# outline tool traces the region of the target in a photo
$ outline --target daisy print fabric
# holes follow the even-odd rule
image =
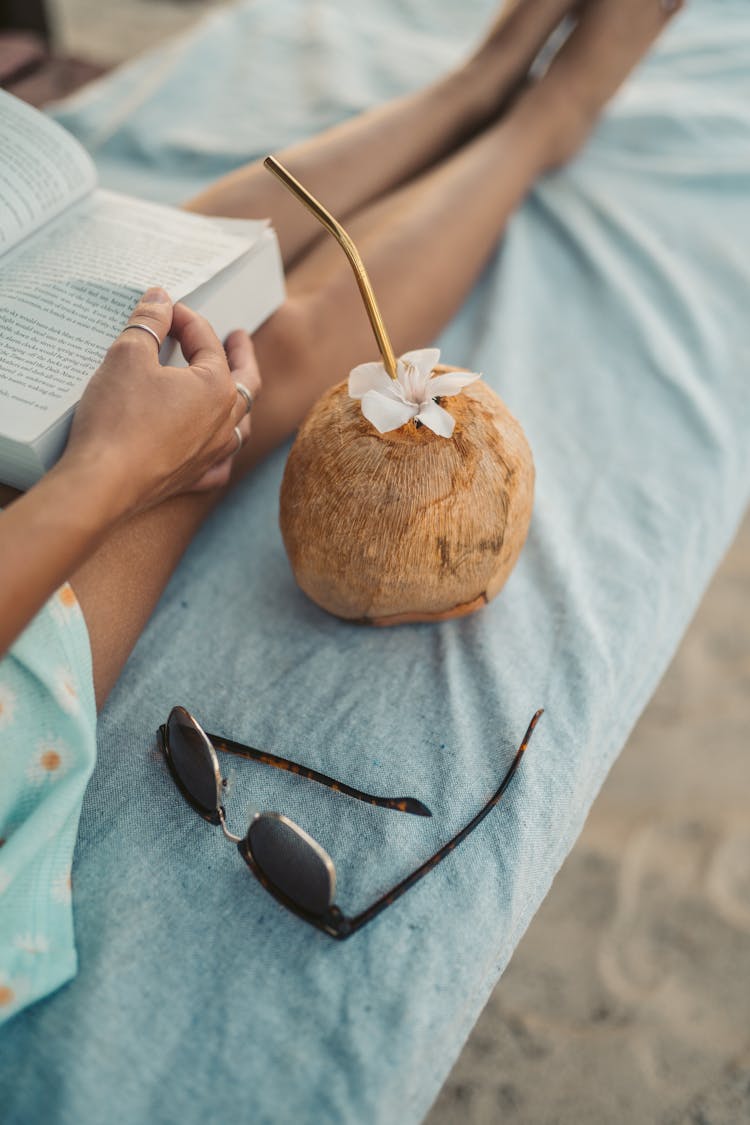
[[[71,587],[66,584],[52,597],[0,663],[0,1024],[29,1004],[53,991],[74,976],[77,966],[73,927],[71,866],[82,801],[95,761],[96,715],[88,637],[83,617]]]

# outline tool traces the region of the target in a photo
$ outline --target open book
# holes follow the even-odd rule
[[[163,285],[174,301],[180,300],[207,316],[221,339],[237,326],[253,332],[284,300],[283,274],[276,236],[267,222],[206,218],[97,188],[96,170],[88,154],[70,134],[43,114],[0,90],[0,481],[26,489],[61,456],[77,401],[109,345],[122,329],[140,294],[151,285]],[[162,350],[162,362],[183,362],[173,354],[176,347],[169,339]]]

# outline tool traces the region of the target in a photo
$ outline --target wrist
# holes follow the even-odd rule
[[[131,504],[123,474],[118,465],[104,454],[85,454],[68,450],[41,482],[49,488],[60,492],[67,498],[66,513],[80,528],[92,534],[105,533],[130,513]]]

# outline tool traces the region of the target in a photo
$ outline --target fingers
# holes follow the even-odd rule
[[[239,382],[255,397],[260,389],[261,381],[252,343],[246,331],[240,330],[232,331],[223,348],[209,323],[201,315],[181,304],[174,306],[171,335],[180,343],[185,358],[191,367],[199,367],[215,373],[223,368],[224,378],[231,374],[234,383]],[[247,402],[244,396],[235,391],[233,394],[228,423],[231,428],[217,461],[201,480],[200,489],[206,489],[222,485],[228,475],[231,462],[250,436],[251,424]],[[243,442],[238,443],[237,429]]]
[[[149,349],[157,359],[159,348],[169,333],[172,322],[173,310],[172,302],[167,292],[159,286],[148,290],[139,301],[128,320],[128,325],[141,325],[151,331],[127,331],[119,337],[117,342],[127,342],[128,346]],[[158,338],[158,345],[151,332]]]
[[[231,372],[236,383],[240,383],[250,393],[251,399],[255,400],[261,388],[261,379],[256,360],[252,342],[246,331],[236,330],[226,338],[225,349]],[[238,393],[234,414],[236,422],[241,427],[250,410],[245,396]]]
[[[225,340],[225,350],[231,373],[236,383],[240,383],[251,396],[250,406],[245,396],[237,391],[232,418],[233,429],[232,439],[235,444],[229,454],[230,461],[236,456],[249,437],[251,429],[250,408],[261,387],[261,379],[256,360],[253,345],[248,333],[243,330],[234,330]],[[237,445],[236,430],[240,432],[242,439],[242,445]]]
[[[243,418],[236,423],[236,426],[239,430],[242,436],[243,446],[249,437],[251,429],[251,420],[249,415],[245,414]],[[239,452],[239,447],[235,452]]]
[[[185,359],[190,366],[199,366],[215,372],[218,363],[222,367],[225,362],[224,349],[209,322],[198,313],[179,303],[173,309],[171,334],[179,343]]]
[[[200,492],[210,491],[224,487],[230,482],[233,459],[234,457],[228,456],[207,470],[191,489],[191,491]]]
[[[240,329],[232,332],[227,338],[225,344],[225,349],[230,368],[236,380],[242,382],[253,396],[259,391],[261,382],[253,345],[248,333]]]
[[[240,451],[250,435],[250,419],[248,415],[237,425],[242,437],[242,444],[238,444],[234,427],[227,445],[222,452],[219,458],[203,475],[192,488],[191,491],[208,491],[223,487],[229,483],[234,459]]]
[[[208,491],[226,486],[229,482],[234,459],[248,439],[251,431],[251,418],[245,397],[237,393],[230,423],[232,427],[231,434],[218,459],[193,486],[193,491]],[[254,399],[260,391],[261,381],[252,342],[247,332],[243,330],[236,330],[227,337],[224,348],[231,373],[235,381],[241,383]],[[238,444],[236,430],[241,434],[242,444]]]

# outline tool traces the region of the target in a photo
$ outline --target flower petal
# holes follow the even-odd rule
[[[387,373],[382,362],[368,362],[357,366],[349,373],[348,392],[351,398],[360,399],[369,391],[375,390],[393,397],[393,386],[394,382]]]
[[[455,420],[451,414],[435,402],[431,401],[421,407],[417,416],[419,421],[428,427],[439,436],[448,437],[452,435],[455,425]]]
[[[439,361],[440,354],[440,350],[436,348],[427,348],[412,351],[405,353],[400,357],[400,361],[406,364],[412,364],[421,375],[428,376]]]
[[[432,397],[446,397],[458,394],[467,386],[482,377],[478,374],[472,373],[451,372],[433,376],[428,382],[427,389]]]
[[[394,385],[398,396],[405,402],[417,407],[429,397],[425,390],[428,377],[418,371],[416,367],[399,359],[397,365],[397,378]]]
[[[407,422],[416,414],[417,408],[385,395],[376,390],[370,390],[362,398],[362,413],[379,432],[383,433],[398,428]]]

